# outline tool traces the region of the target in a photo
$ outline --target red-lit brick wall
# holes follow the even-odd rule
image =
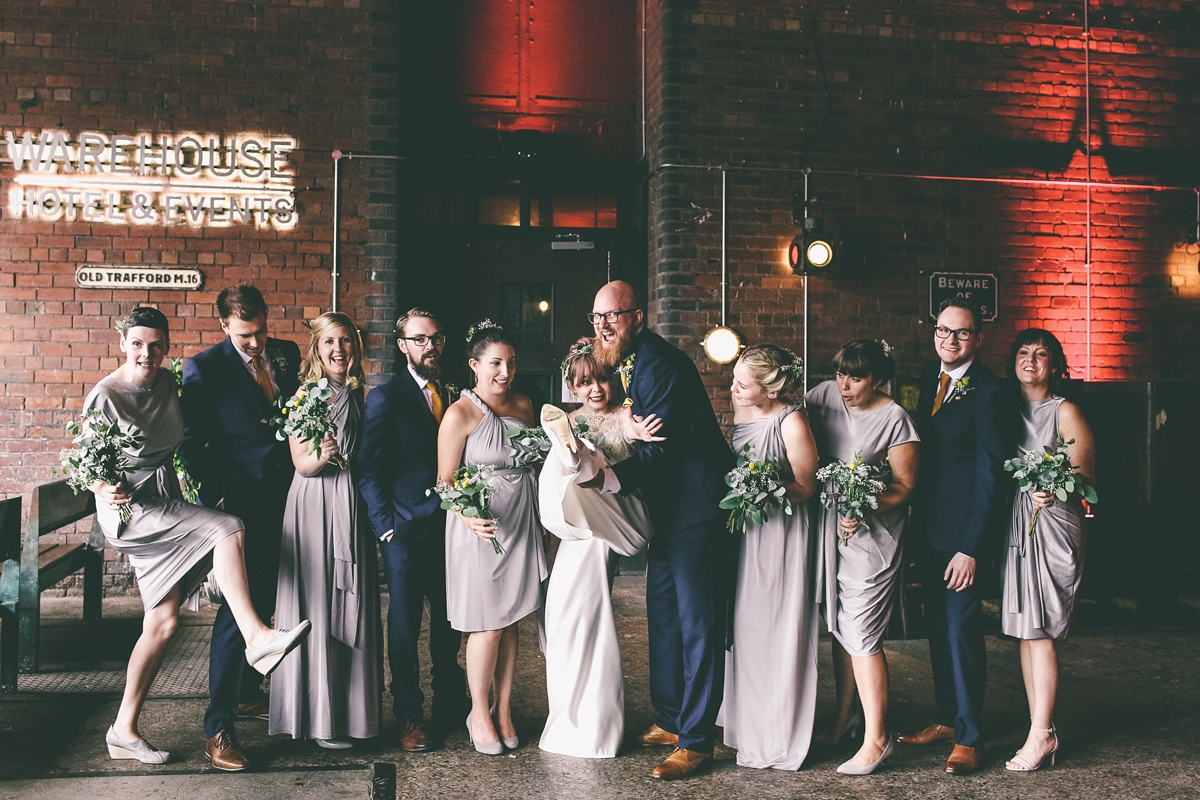
[[[113,321],[140,303],[158,306],[172,320],[172,355],[191,355],[223,338],[213,308],[218,291],[237,282],[253,282],[270,303],[270,333],[307,344],[303,320],[330,309],[332,151],[394,150],[396,123],[396,17],[387,0],[341,0],[153,3],[146,0],[112,2],[8,0],[0,4],[0,132],[43,130],[173,134],[187,131],[228,135],[247,132],[294,137],[299,148],[292,154],[299,219],[294,229],[278,231],[242,225],[218,228],[16,220],[5,207],[0,222],[0,494],[29,496],[33,485],[56,478],[51,472],[66,441],[64,425],[81,407],[87,390],[120,363]],[[374,353],[393,313],[395,167],[385,162],[344,161],[341,308],[368,330]],[[199,268],[206,282],[200,291],[78,289],[74,273],[79,264]],[[132,587],[128,566],[109,549],[106,580],[110,592]],[[15,170],[0,160],[0,189],[7,200]]]
[[[699,355],[700,337],[720,319],[721,172],[660,166],[667,163],[787,167],[794,171],[742,170],[728,172],[728,321],[751,343],[769,340],[801,349],[802,283],[785,265],[784,249],[799,227],[792,223],[792,193],[804,186],[797,168],[809,166],[814,209],[845,242],[848,258],[837,277],[811,279],[810,372],[827,376],[829,359],[840,345],[854,336],[885,337],[897,347],[901,373],[915,374],[933,354],[928,309],[928,272],[996,272],[1000,281],[1000,320],[990,327],[982,358],[1000,371],[1015,331],[1033,325],[1049,328],[1064,341],[1074,377],[1087,377],[1086,193],[1078,187],[1030,186],[822,174],[821,170],[1085,181],[1085,94],[1082,3],[923,0],[755,3],[665,0],[651,4],[651,43],[662,66],[651,82],[651,295],[654,323],[704,363],[718,409],[728,409],[729,369],[705,363]],[[1091,380],[1195,378],[1200,375],[1198,248],[1185,240],[1196,225],[1195,193],[1095,189],[1091,196]],[[1091,3],[1092,180],[1191,186],[1200,183],[1200,49],[1194,44],[1200,21],[1195,3],[1143,2],[1135,4]]]

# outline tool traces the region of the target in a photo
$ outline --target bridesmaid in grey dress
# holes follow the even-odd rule
[[[857,454],[864,462],[881,468],[886,489],[865,524],[840,517],[836,511],[815,503],[814,516],[818,531],[817,597],[828,629],[832,632],[838,710],[832,725],[817,738],[820,745],[835,745],[865,722],[864,742],[854,757],[838,768],[842,774],[864,775],[873,772],[893,751],[886,732],[888,668],[881,644],[891,615],[902,550],[901,538],[908,516],[907,500],[914,487],[918,471],[919,441],[915,425],[905,410],[880,390],[895,374],[895,364],[884,342],[859,338],[846,344],[834,357],[836,378],[813,387],[806,399],[822,464],[853,461]],[[857,696],[861,705],[861,717],[854,707]]]
[[[254,614],[245,574],[241,520],[235,517],[184,502],[171,457],[184,435],[175,377],[160,367],[170,347],[167,318],[154,308],[138,307],[118,324],[125,363],[93,388],[85,400],[84,409],[99,409],[109,421],[139,428],[144,437],[139,446],[124,451],[132,468],[116,486],[97,482],[89,488],[96,495],[97,519],[108,544],[128,558],[134,570],[145,609],[142,633],[129,659],[126,684],[117,718],[105,736],[111,759],[132,759],[151,764],[165,764],[169,756],[139,736],[138,719],[146,697],[162,663],[167,644],[177,629],[180,604],[197,591],[211,566],[248,647],[247,658],[260,672],[269,673],[308,631],[308,621],[298,620],[291,631],[272,631]],[[130,521],[122,524],[118,510],[125,504],[133,510]]]
[[[772,344],[747,348],[735,366],[731,392],[734,405],[734,450],[739,453],[749,443],[758,458],[774,460],[780,467],[780,477],[795,508],[792,515],[770,510],[761,526],[748,523],[741,538],[733,621],[733,648],[726,658],[724,699],[717,724],[723,727],[723,743],[737,750],[737,764],[747,767],[799,770],[809,752],[816,706],[817,615],[811,581],[809,519],[805,502],[816,490],[817,449],[802,404],[785,399],[802,386],[802,364],[793,354]]]
[[[334,312],[321,315],[310,323],[311,345],[300,375],[301,385],[328,377],[334,393],[329,402],[337,434],[324,437],[319,451],[311,454],[308,442],[288,440],[296,473],[289,491],[283,525],[275,620],[283,626],[303,617],[312,621],[312,632],[297,656],[281,667],[271,680],[269,733],[312,740],[325,749],[349,749],[352,739],[369,739],[379,734],[382,698],[379,599],[375,540],[368,530],[353,472],[330,463],[336,455],[353,461],[362,428],[363,402],[362,342],[356,327],[347,315]]]
[[[1015,498],[1003,577],[1001,622],[1004,634],[1020,639],[1020,658],[1031,717],[1031,729],[1024,746],[1005,766],[1009,771],[1032,771],[1040,768],[1048,756],[1053,765],[1059,742],[1052,720],[1058,685],[1058,666],[1055,640],[1066,637],[1072,619],[1083,567],[1085,542],[1082,504],[1076,495],[1061,503],[1050,493],[1018,492]],[[1018,454],[1056,447],[1059,440],[1074,442],[1068,445],[1069,456],[1084,481],[1091,484],[1094,477],[1094,437],[1079,407],[1054,393],[1069,372],[1061,345],[1051,332],[1029,328],[1018,335],[1010,352],[1009,373],[1019,386],[1023,400],[1021,410],[1024,426]],[[1031,516],[1036,508],[1041,509],[1033,536],[1028,533]]]
[[[448,514],[446,525],[447,610],[452,628],[467,633],[466,664],[472,708],[466,727],[478,752],[496,755],[520,745],[511,714],[512,685],[518,646],[518,621],[541,608],[541,583],[547,576],[541,526],[537,515],[538,493],[533,468],[517,466],[505,433],[510,426],[533,427],[533,410],[529,398],[510,389],[515,372],[515,349],[505,330],[487,320],[471,329],[468,339],[469,364],[476,378],[475,389],[463,391],[459,399],[448,407],[438,433],[438,480],[449,484],[460,465],[492,465],[500,483],[490,502],[491,521]],[[496,554],[491,539],[497,539],[505,552]]]

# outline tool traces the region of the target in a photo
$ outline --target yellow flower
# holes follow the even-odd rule
[[[753,470],[757,467],[756,462],[751,461],[748,466],[750,470]]]
[[[305,398],[305,393],[302,391],[297,393],[296,398],[297,400],[301,400]]]

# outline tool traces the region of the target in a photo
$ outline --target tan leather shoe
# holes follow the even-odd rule
[[[655,768],[651,774],[652,779],[672,780],[682,778],[692,774],[703,765],[712,759],[712,754],[698,752],[680,748],[676,748],[673,753]]]
[[[935,723],[917,733],[911,735],[898,737],[898,741],[905,744],[921,746],[942,742],[954,742],[954,728]]]
[[[671,733],[663,729],[656,724],[653,724],[639,735],[638,740],[642,746],[668,746],[677,747],[679,739],[677,734]]]
[[[239,704],[238,709],[238,719],[244,719],[250,718],[269,721],[269,702],[262,700],[247,704]]]
[[[961,776],[971,774],[978,770],[980,760],[981,748],[956,744],[946,764],[946,770],[948,774]]]
[[[434,749],[433,743],[422,723],[408,722],[402,725],[402,733],[401,748],[406,752],[426,752]]]
[[[247,759],[237,746],[236,742],[222,729],[214,736],[206,740],[205,754],[216,769],[229,772],[237,772],[246,770],[250,764]]]

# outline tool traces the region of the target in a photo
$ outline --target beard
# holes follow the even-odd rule
[[[606,346],[600,336],[596,336],[593,340],[594,356],[607,370],[612,370],[621,364],[622,359],[632,348],[633,342],[637,335],[635,330],[631,327],[618,335],[611,345]]]
[[[440,355],[435,352],[425,353],[421,360],[415,361],[410,357],[408,357],[409,363],[416,374],[423,379],[429,381],[440,381],[441,376]]]

